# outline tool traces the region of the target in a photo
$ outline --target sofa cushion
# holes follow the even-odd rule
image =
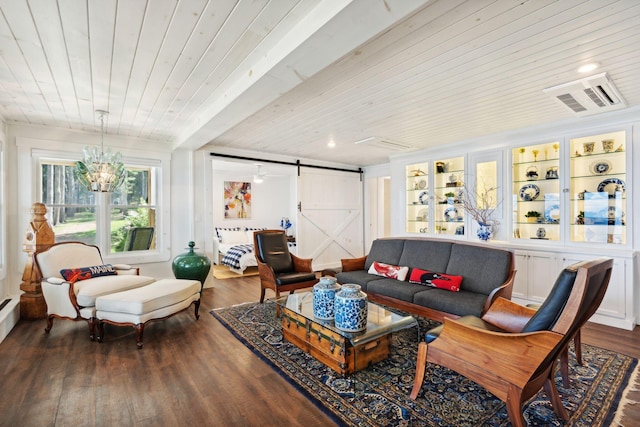
[[[426,288],[422,285],[413,284],[406,282],[401,282],[394,279],[380,278],[378,276],[378,280],[374,280],[367,283],[367,288],[366,292],[370,292],[408,302],[413,302],[414,295],[419,292],[423,292]]]
[[[337,273],[336,278],[339,284],[345,284],[349,284],[348,283],[361,285],[361,291],[367,291],[367,286],[368,282],[375,280],[379,280],[380,276],[375,275],[371,274],[364,270],[357,270],[355,271],[343,272]]]
[[[405,280],[409,269],[407,266],[403,267],[376,262],[374,262],[369,269],[367,273],[394,279],[401,281]]]
[[[405,265],[414,268],[418,268],[440,272],[445,272],[450,257],[452,242],[414,239],[406,239],[401,257],[397,265]]]
[[[100,265],[85,267],[80,267],[67,269],[63,269],[59,272],[65,280],[71,283],[74,283],[81,280],[86,280],[91,278],[103,276],[116,275],[117,273],[114,267],[110,263],[105,265]]]
[[[458,316],[469,315],[481,316],[487,295],[462,290],[456,293],[441,289],[433,288],[426,288],[420,285],[413,286],[421,286],[423,291],[415,293],[413,303],[436,310],[458,315]]]
[[[404,239],[375,239],[373,242],[370,250],[365,262],[365,270],[369,270],[373,262],[380,262],[392,265],[401,265],[399,262],[403,249],[405,241]],[[409,264],[401,264],[405,266]]]
[[[460,275],[464,277],[461,290],[482,294],[486,297],[496,288],[504,284],[509,276],[512,259],[512,254],[504,250],[490,248],[483,246],[468,244],[454,244],[451,249],[451,255],[445,273],[453,275]]]
[[[439,273],[415,268],[411,272],[409,282],[443,289],[455,292],[459,291],[463,278],[462,276],[448,275],[443,273]]]
[[[86,307],[94,306],[96,298],[100,296],[140,287],[156,281],[153,277],[134,275],[117,275],[115,276],[107,276],[97,277],[81,281],[75,283],[74,288],[78,305]]]

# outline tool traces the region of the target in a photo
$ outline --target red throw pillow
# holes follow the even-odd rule
[[[410,283],[426,285],[455,292],[459,291],[462,280],[462,276],[458,276],[432,272],[431,271],[414,268],[411,272],[409,280]]]
[[[95,266],[76,268],[68,269],[64,269],[60,271],[61,274],[65,280],[71,283],[75,283],[77,281],[89,279],[95,277],[112,275],[116,275],[117,273],[113,266],[110,264],[105,265]]]
[[[369,274],[373,274],[382,276],[402,281],[404,281],[408,272],[408,267],[401,267],[377,262],[373,262],[371,266],[368,271]]]

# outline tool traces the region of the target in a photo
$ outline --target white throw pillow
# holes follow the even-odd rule
[[[243,230],[220,230],[219,232],[221,236],[221,243],[230,244],[244,244],[248,243],[247,240],[247,233]]]
[[[406,266],[403,267],[386,264],[384,263],[374,262],[371,266],[368,271],[369,274],[373,274],[394,279],[401,281],[404,281],[408,272],[409,268]]]

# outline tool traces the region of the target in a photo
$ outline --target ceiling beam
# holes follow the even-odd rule
[[[228,130],[359,46],[424,5],[431,0],[334,0],[320,3],[286,34],[277,40],[270,40],[248,57],[238,69],[216,90],[196,113],[187,127],[173,143],[173,149],[184,149],[195,150],[211,142]]]

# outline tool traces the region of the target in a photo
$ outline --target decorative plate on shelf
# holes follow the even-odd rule
[[[559,223],[560,217],[560,209],[559,205],[551,205],[545,209],[545,217],[544,215],[545,220],[549,223]]]
[[[418,189],[425,189],[427,184],[426,180],[422,179],[417,183]]]
[[[420,209],[422,210],[418,211],[417,218],[421,218],[421,221],[428,221],[428,210],[426,209]]]
[[[454,206],[450,206],[446,208],[444,212],[444,216],[446,221],[451,222],[456,221],[456,220],[458,216],[458,212],[457,210]]]
[[[592,163],[590,166],[590,169],[593,174],[601,175],[610,172],[612,168],[612,166],[610,162],[606,160],[603,160]]]
[[[539,197],[540,193],[540,189],[537,185],[533,184],[525,184],[520,190],[519,194],[520,198],[524,201],[531,201],[535,200]]]
[[[424,191],[420,193],[418,199],[420,204],[428,204],[428,192],[426,191]]]
[[[609,194],[609,198],[615,198],[616,192],[620,192],[625,193],[625,184],[623,180],[616,178],[607,178],[600,183],[597,188],[597,192],[606,192]]]

